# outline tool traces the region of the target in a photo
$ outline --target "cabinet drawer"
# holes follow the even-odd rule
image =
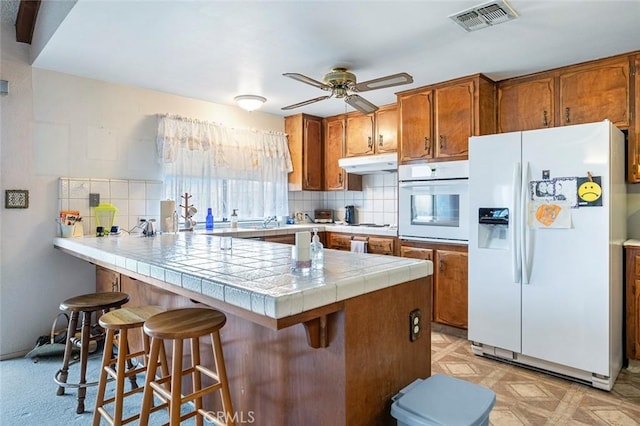
[[[352,236],[343,234],[327,233],[327,245],[329,249],[333,249],[340,250],[350,251],[351,247],[351,242]]]
[[[394,240],[389,238],[369,237],[367,247],[369,253],[388,255],[394,255]]]

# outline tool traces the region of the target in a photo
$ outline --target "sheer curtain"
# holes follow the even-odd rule
[[[198,213],[194,218],[199,222],[204,221],[208,207],[212,208],[215,220],[219,220],[223,217],[229,218],[233,209],[237,209],[240,219],[255,219],[270,216],[288,215],[288,191],[287,174],[293,170],[286,135],[280,132],[270,132],[247,129],[234,129],[221,124],[175,116],[163,115],[158,117],[157,143],[158,155],[163,167],[164,192],[165,198],[175,200],[177,206],[184,205],[184,199],[180,197],[186,193],[193,195],[188,202],[198,208]]]

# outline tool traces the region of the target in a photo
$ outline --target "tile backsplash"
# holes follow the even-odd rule
[[[160,220],[160,202],[163,191],[162,182],[155,180],[135,180],[62,177],[59,181],[59,210],[78,210],[83,219],[83,230],[85,235],[95,234],[96,220],[93,209],[89,207],[89,193],[100,193],[100,202],[113,204],[117,209],[115,224],[126,230],[132,229],[138,222],[140,218]],[[333,209],[335,221],[343,221],[345,205],[354,205],[356,210],[356,219],[358,223],[397,224],[397,172],[363,176],[363,191],[305,191],[289,192],[289,208],[291,213],[300,211],[308,214],[313,219],[315,209]]]
[[[356,210],[356,219],[358,223],[397,224],[397,199],[398,183],[397,172],[368,175],[363,176],[363,191],[329,191],[325,192],[313,191],[289,192],[289,202],[290,212],[302,211],[308,213],[312,218],[315,209],[332,209],[334,213],[334,221],[344,221],[344,206],[349,205],[354,205]]]
[[[94,235],[97,224],[93,209],[89,205],[89,193],[96,193],[100,195],[100,202],[113,204],[118,209],[113,223],[128,231],[137,224],[140,218],[159,220],[160,212],[160,201],[162,197],[162,182],[154,180],[102,179],[90,178],[81,178],[61,177],[59,181],[59,210],[78,210],[83,220],[83,230],[85,235]]]

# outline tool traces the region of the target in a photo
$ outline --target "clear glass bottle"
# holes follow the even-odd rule
[[[233,209],[233,212],[231,216],[231,228],[237,228],[238,224],[238,220],[237,209]]]
[[[176,234],[179,232],[179,217],[177,213],[178,212],[174,210],[172,218],[172,232]]]
[[[317,234],[318,228],[313,228],[314,236],[313,234],[311,245],[310,247],[312,263],[312,268],[318,270],[322,270],[324,266],[323,249],[323,244],[321,243]]]

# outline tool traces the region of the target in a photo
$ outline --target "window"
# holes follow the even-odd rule
[[[159,116],[157,145],[163,168],[165,198],[176,200],[176,206],[184,205],[184,193],[190,194],[189,204],[195,206],[199,212],[193,218],[203,223],[207,208],[211,207],[215,218],[228,218],[234,208],[242,219],[254,219],[288,214],[288,197],[287,178],[292,166],[285,133],[228,128],[219,124],[173,116]]]

